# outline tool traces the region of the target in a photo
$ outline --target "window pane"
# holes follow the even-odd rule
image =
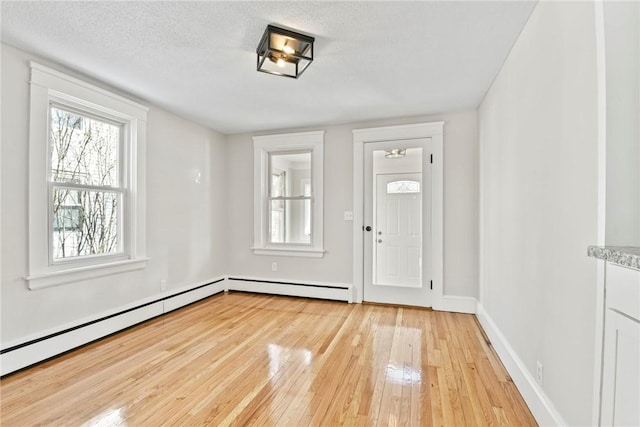
[[[286,172],[281,170],[272,169],[271,176],[271,185],[270,189],[272,197],[282,197],[285,195],[286,179]]]
[[[119,170],[118,160],[121,134],[121,126],[108,123],[67,111],[52,105],[50,109],[51,116],[50,129],[51,181],[56,182],[65,182],[103,186],[118,186]]]
[[[311,223],[312,219],[311,214],[311,200],[308,198],[302,198],[298,200],[270,200],[269,218],[270,228],[269,234],[271,243],[311,244]]]
[[[53,260],[80,256],[117,253],[119,249],[119,211],[121,192],[81,191],[57,187],[53,191],[53,216],[52,220]]]
[[[270,179],[270,197],[299,197],[305,195],[305,188],[304,183],[309,182],[311,174],[311,152],[270,153],[270,169],[269,173]]]
[[[285,240],[285,218],[284,201],[280,200],[271,201],[270,218],[270,241],[274,243],[283,243]]]
[[[305,236],[309,236],[310,238],[311,232],[311,199],[305,200],[304,209],[304,232]],[[311,185],[309,181],[308,183],[304,183],[304,196],[311,196]]]

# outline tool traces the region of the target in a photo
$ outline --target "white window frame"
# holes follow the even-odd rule
[[[146,125],[147,107],[83,81],[34,62],[30,62],[31,71],[30,92],[29,155],[29,230],[28,235],[29,265],[26,280],[29,289],[33,290],[145,268],[148,260],[146,256],[146,234],[145,215],[146,195],[145,186],[146,164]],[[53,226],[50,211],[50,155],[49,151],[50,109],[52,104],[88,115],[100,117],[122,124],[122,173],[123,201],[121,227],[123,251],[116,254],[97,255],[52,261],[50,235]]]
[[[253,137],[254,145],[254,245],[251,249],[255,255],[269,255],[311,257],[322,258],[325,252],[323,244],[323,159],[324,131],[315,131],[311,132],[294,133]],[[269,243],[268,205],[269,187],[269,156],[273,153],[284,153],[285,152],[311,150],[311,206],[312,230],[310,244],[281,243],[273,244]]]

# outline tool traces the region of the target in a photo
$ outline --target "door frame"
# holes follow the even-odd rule
[[[354,155],[353,180],[353,278],[354,302],[362,304],[364,291],[364,190],[364,180],[365,144],[370,143],[388,141],[397,141],[411,139],[430,138],[431,152],[433,152],[431,186],[431,246],[430,250],[432,271],[430,280],[433,280],[432,307],[437,309],[441,304],[443,296],[443,135],[444,121],[405,125],[358,129],[353,130]]]

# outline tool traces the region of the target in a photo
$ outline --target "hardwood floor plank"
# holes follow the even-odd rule
[[[367,426],[537,425],[530,412],[472,315],[435,312],[418,308],[351,304],[308,299],[235,293],[217,295],[0,380],[0,422],[3,426],[62,425],[106,425],[155,426],[165,425],[272,426],[328,425]]]

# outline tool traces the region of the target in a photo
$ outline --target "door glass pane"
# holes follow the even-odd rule
[[[402,193],[416,193],[420,192],[420,183],[416,181],[411,181],[401,180],[399,181],[395,181],[387,183],[387,193],[393,194]]]

